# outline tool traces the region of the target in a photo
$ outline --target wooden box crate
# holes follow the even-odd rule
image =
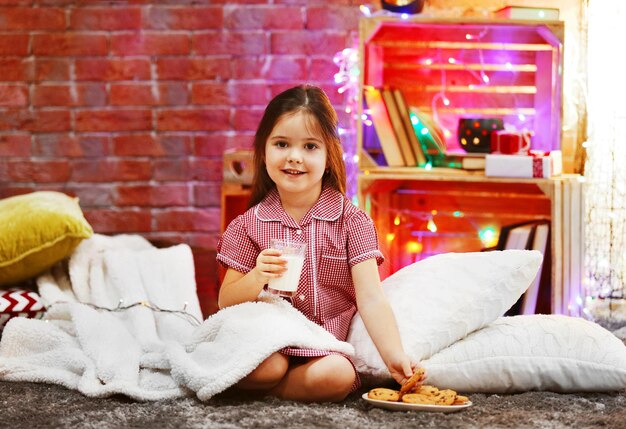
[[[247,210],[251,194],[251,187],[253,175],[253,151],[249,150],[229,150],[224,153],[223,162],[223,180],[221,192],[221,232],[223,232],[232,220]]]
[[[437,19],[418,16],[405,19],[384,16],[360,19],[360,56],[363,86],[401,88],[409,106],[433,117],[442,128],[449,151],[462,151],[456,137],[459,118],[502,118],[506,128],[533,131],[532,149],[556,150],[561,148],[563,39],[564,27],[563,21],[515,21],[499,19]],[[359,142],[367,150],[376,151],[377,145],[371,132],[364,132],[361,122]]]

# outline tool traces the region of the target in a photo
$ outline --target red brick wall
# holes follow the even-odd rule
[[[350,45],[356,36],[360,2],[348,0],[333,1],[277,0],[272,1],[148,0],[111,1],[79,0],[0,0],[0,198],[36,190],[58,190],[80,197],[81,206],[97,233],[138,233],[152,239],[173,240],[214,248],[219,234],[222,152],[228,148],[248,148],[265,103],[278,92],[297,83],[312,82],[326,88],[338,108],[343,101],[332,81],[337,68],[331,60],[336,52]]]

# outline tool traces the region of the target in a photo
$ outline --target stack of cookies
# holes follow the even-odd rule
[[[424,376],[424,370],[420,368],[413,375],[406,383],[404,383],[399,391],[387,388],[376,388],[369,391],[368,398],[376,400],[380,400],[394,402],[402,402],[412,404],[435,405],[464,405],[469,402],[469,398],[465,396],[457,394],[457,392],[451,389],[445,389],[441,390],[434,386],[420,384]]]

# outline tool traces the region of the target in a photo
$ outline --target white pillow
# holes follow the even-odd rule
[[[420,362],[472,332],[490,323],[500,316],[514,304],[534,279],[542,261],[542,252],[523,250],[464,253],[448,253],[433,256],[405,267],[383,281],[382,285],[394,312],[405,351],[415,362]],[[360,373],[377,377],[388,377],[389,373],[367,332],[359,313],[353,318],[347,341],[354,346],[356,355],[355,364]]]
[[[560,392],[605,391],[623,390],[626,386],[626,346],[614,334],[594,323],[578,318],[555,315],[531,315],[499,318],[491,324],[441,351],[423,363],[427,373],[427,383],[464,392],[489,392],[494,393],[539,390],[547,390]]]

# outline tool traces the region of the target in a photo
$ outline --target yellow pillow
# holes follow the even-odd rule
[[[83,216],[77,198],[73,198],[59,192],[42,191],[7,198],[0,201],[0,286],[18,282],[35,276],[69,255],[82,240],[94,234],[92,228]]]

